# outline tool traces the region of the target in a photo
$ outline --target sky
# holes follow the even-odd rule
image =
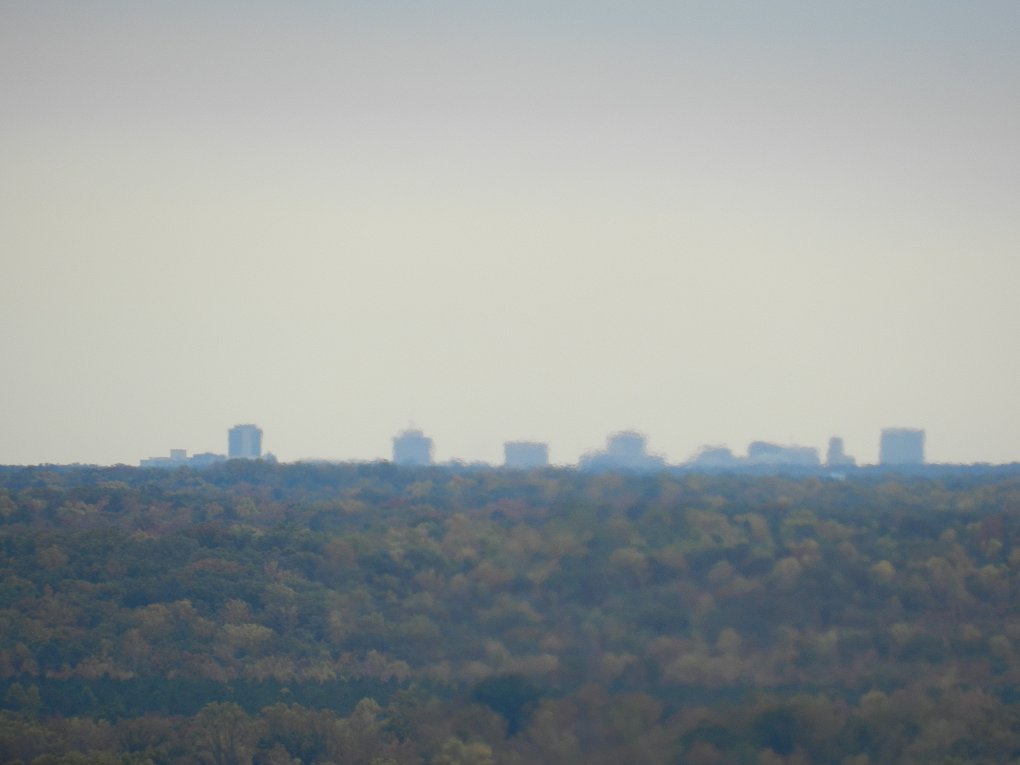
[[[644,431],[651,450],[679,463],[706,445],[727,445],[740,455],[754,439],[824,448],[833,434],[863,463],[876,462],[882,427],[924,427],[929,462],[1020,462],[1020,5],[1014,0],[696,2],[533,0],[146,2],[6,0],[0,12],[0,464],[129,463],[177,448],[225,453],[227,428],[248,421],[264,428],[264,447],[282,459],[385,459],[394,434],[413,424],[435,440],[436,458],[501,463],[504,440],[546,440],[554,463],[570,464],[620,429]]]

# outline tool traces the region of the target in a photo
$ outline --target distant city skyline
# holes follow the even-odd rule
[[[629,2],[409,3],[141,3],[113,0],[76,4],[37,0],[0,6],[0,464],[127,463],[187,446],[220,453],[225,425],[257,421],[279,459],[387,460],[393,434],[410,421],[426,426],[437,460],[501,461],[504,441],[546,441],[552,463],[574,464],[617,429],[648,433],[648,451],[672,463],[688,460],[705,445],[802,444],[822,450],[835,433],[861,465],[877,463],[881,428],[924,426],[928,462],[1006,462],[1020,459],[1020,299],[1020,3],[1010,0],[928,3],[695,3]]]
[[[435,460],[433,440],[420,428],[408,428],[392,436],[392,450],[389,460],[397,465],[415,467],[449,464],[471,464],[527,469],[551,466],[576,467],[582,470],[623,470],[645,472],[680,466],[713,470],[732,468],[830,468],[841,470],[858,466],[856,459],[846,453],[841,436],[830,436],[824,460],[817,447],[757,440],[748,443],[745,454],[734,453],[728,446],[706,446],[685,460],[669,460],[660,454],[648,451],[648,435],[634,430],[614,431],[606,437],[604,449],[589,449],[574,463],[550,461],[548,443],[536,441],[506,441],[503,445],[503,461],[499,463],[469,458],[453,458],[442,461]],[[232,426],[228,431],[228,453],[224,455],[206,452],[189,457],[186,449],[172,448],[168,457],[152,457],[140,459],[140,467],[169,468],[185,466],[204,467],[230,459],[262,459],[262,429],[254,423]],[[926,432],[918,428],[883,428],[879,436],[880,456],[878,464],[888,467],[906,467],[930,464],[925,457]],[[299,461],[332,461],[319,457],[309,457]],[[352,459],[343,461],[357,462],[374,461],[370,459]],[[275,455],[267,452],[266,459],[278,461]]]

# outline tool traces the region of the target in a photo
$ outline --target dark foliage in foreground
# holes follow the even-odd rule
[[[523,473],[398,469],[388,464],[337,466],[233,462],[205,471],[147,471],[128,468],[0,468],[0,763],[506,763],[1020,763],[1020,577],[1020,480],[1009,473],[902,477],[870,474],[844,481],[769,477],[584,475],[566,471]]]

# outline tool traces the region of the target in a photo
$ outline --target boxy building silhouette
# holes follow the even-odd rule
[[[924,464],[925,431],[921,429],[899,428],[888,428],[882,430],[880,444],[880,464],[884,466],[895,466],[920,465]]]
[[[235,426],[228,431],[228,459],[260,459],[262,455],[262,430],[254,424],[242,424]]]
[[[415,466],[433,465],[433,441],[424,435],[422,431],[415,429],[408,429],[393,438],[393,462],[398,465]]]
[[[516,441],[504,443],[504,464],[506,468],[527,469],[545,467],[549,466],[549,451],[547,443],[537,442]]]

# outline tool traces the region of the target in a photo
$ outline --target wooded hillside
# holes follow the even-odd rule
[[[818,478],[590,475],[554,470],[524,473],[397,468],[391,465],[276,465],[241,461],[202,471],[149,471],[130,468],[1,468],[0,479],[0,762],[48,763],[501,763],[845,763],[1020,763],[1020,478],[1009,475],[910,477],[872,475],[838,481]]]

